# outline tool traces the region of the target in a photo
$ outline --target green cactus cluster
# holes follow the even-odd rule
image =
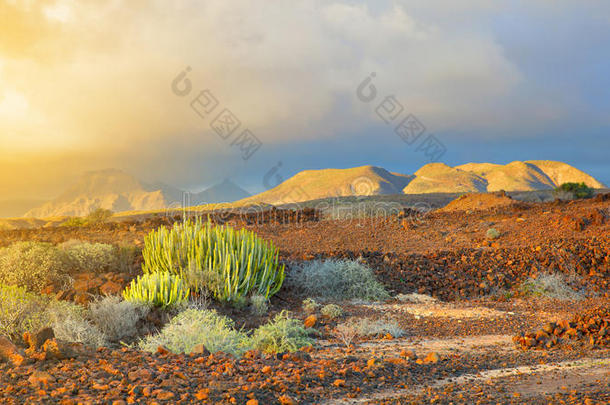
[[[244,302],[248,294],[257,294],[269,298],[279,290],[284,280],[284,266],[279,263],[279,252],[272,242],[268,242],[259,237],[253,232],[246,230],[236,230],[228,226],[215,226],[210,221],[204,222],[200,218],[195,221],[188,220],[174,225],[170,230],[162,226],[145,237],[143,253],[143,270],[145,274],[163,271],[180,276],[193,291],[207,290],[217,300],[238,303]]]
[[[138,303],[148,304],[159,307],[168,307],[178,305],[185,303],[188,299],[190,291],[185,282],[179,276],[171,274],[168,272],[158,272],[160,271],[142,275],[131,281],[130,285],[127,286],[123,292],[123,296],[126,301]]]

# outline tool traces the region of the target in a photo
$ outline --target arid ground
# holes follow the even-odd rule
[[[267,217],[211,216],[239,228],[248,228],[277,245],[288,274],[298,262],[329,258],[349,259],[369,264],[391,297],[379,302],[322,300],[323,304],[333,303],[341,306],[343,313],[332,318],[316,310],[306,313],[302,307],[303,293],[285,286],[272,298],[268,314],[256,316],[246,310],[208,303],[247,331],[286,309],[313,329],[314,345],[293,353],[267,354],[250,351],[240,358],[220,353],[172,354],[161,348],[156,353],[142,352],[131,346],[94,349],[75,345],[67,353],[24,361],[21,365],[0,361],[0,403],[99,403],[372,404],[433,403],[437,404],[514,403],[545,404],[549,403],[600,404],[610,402],[610,195],[599,195],[593,199],[564,202],[499,204],[465,199],[438,211],[420,215],[409,211],[397,216],[347,220],[320,220],[311,212],[276,220]],[[159,226],[170,225],[174,218],[157,217],[81,227],[54,227],[0,232],[0,243],[4,246],[23,240],[59,243],[72,239],[142,247],[144,235]],[[62,298],[86,303],[89,293],[117,293],[132,278],[141,272],[138,259],[131,266],[115,274],[77,276],[70,291],[48,291]],[[380,320],[394,326],[397,331],[354,337],[337,325],[361,319]],[[558,275],[570,294],[553,294],[531,287],[547,275]],[[159,328],[166,322],[161,315],[154,321]]]

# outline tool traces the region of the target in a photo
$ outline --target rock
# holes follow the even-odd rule
[[[38,388],[43,387],[47,387],[49,383],[54,382],[55,378],[48,373],[40,370],[35,370],[28,379],[28,382],[33,386]]]
[[[194,395],[197,400],[202,401],[208,399],[209,395],[209,389],[207,388],[203,389],[202,389],[195,393]]]
[[[345,380],[341,379],[337,379],[331,384],[336,387],[341,387],[345,386]]]
[[[49,327],[40,330],[36,333],[32,334],[28,332],[25,332],[23,338],[26,343],[30,349],[37,350],[41,349],[43,345],[46,341],[55,337],[53,329]]]
[[[316,315],[313,315],[313,314],[309,316],[304,320],[304,327],[307,328],[313,328],[315,325],[317,321],[317,319]]]
[[[246,402],[246,405],[259,405],[259,401],[255,399],[251,399]]]
[[[25,362],[25,358],[19,349],[11,341],[4,337],[0,335],[0,360],[8,362],[15,366],[19,366]]]
[[[278,400],[279,401],[281,405],[297,405],[297,401],[288,395],[284,394],[279,397]]]
[[[112,281],[108,281],[99,287],[100,294],[101,293],[105,295],[118,295],[121,293],[122,289],[122,285]]]
[[[434,352],[430,352],[423,360],[424,364],[434,364],[441,360],[439,356],[438,353]]]
[[[191,353],[193,355],[199,355],[208,356],[210,353],[205,346],[201,343],[196,345],[192,348]]]
[[[158,346],[156,352],[156,354],[161,356],[170,354],[171,352],[166,348],[162,346]]]
[[[401,356],[408,359],[416,359],[417,357],[415,351],[411,350],[402,350],[400,354],[400,356]]]

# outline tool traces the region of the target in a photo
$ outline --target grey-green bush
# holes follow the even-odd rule
[[[383,286],[377,281],[371,268],[364,264],[355,261],[345,260],[328,259],[323,261],[317,260],[293,264],[290,269],[285,281],[289,286],[309,296],[345,300],[349,299],[380,300],[387,299],[389,295]]]
[[[91,303],[88,309],[88,317],[97,327],[110,341],[117,342],[123,338],[133,336],[137,334],[137,323],[148,314],[150,309],[148,305],[126,301],[117,296],[108,296],[98,299]]]
[[[140,341],[139,346],[142,350],[153,352],[161,345],[174,353],[190,353],[196,345],[203,344],[211,353],[219,351],[239,356],[249,349],[249,340],[246,334],[234,329],[234,321],[212,310],[186,309],[177,315],[156,335],[149,336]]]

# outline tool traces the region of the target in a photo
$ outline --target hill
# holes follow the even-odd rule
[[[404,187],[412,180],[413,176],[393,173],[381,168],[370,165],[346,169],[334,169],[306,170],[299,173],[275,187],[266,191],[248,198],[238,201],[239,204],[258,203],[266,203],[276,205],[332,197],[340,197],[358,195],[374,195],[401,194]]]
[[[198,204],[211,204],[231,202],[249,197],[251,193],[249,193],[230,180],[226,179],[224,181],[200,192],[192,195],[192,202]]]
[[[531,191],[550,190],[566,182],[583,182],[594,188],[606,188],[603,184],[591,176],[565,163],[554,161],[537,161],[517,161],[504,165],[488,163],[470,163],[454,167],[441,163],[426,164],[412,175],[392,173],[382,168],[371,166],[367,166],[345,169],[306,170],[298,173],[276,187],[238,202],[242,204],[255,203],[284,204],[325,198],[366,195],[450,193],[473,193],[492,192],[501,190],[510,191]]]

